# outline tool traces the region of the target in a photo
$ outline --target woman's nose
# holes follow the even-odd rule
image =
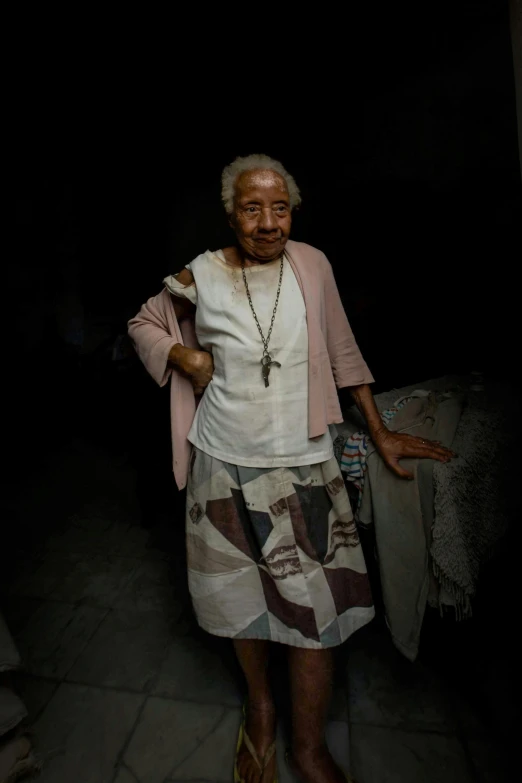
[[[266,230],[271,230],[277,227],[277,223],[274,215],[272,209],[265,209],[261,211],[259,223],[259,228]]]

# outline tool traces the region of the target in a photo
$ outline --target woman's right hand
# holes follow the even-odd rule
[[[214,370],[213,358],[210,352],[187,348],[179,344],[174,345],[169,354],[169,361],[186,376],[191,380],[196,395],[201,395],[212,379]]]

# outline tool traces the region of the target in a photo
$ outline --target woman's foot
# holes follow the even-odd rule
[[[313,749],[307,748],[302,749],[294,748],[288,758],[290,766],[297,776],[305,783],[344,783],[351,780],[337,765],[334,761],[327,747],[322,745],[322,747]]]
[[[262,764],[275,739],[276,725],[276,716],[274,704],[247,702],[245,730],[254,748],[258,758]],[[241,780],[247,783],[272,783],[276,780],[277,764],[275,754],[270,758],[263,774],[244,741],[237,756],[237,767]]]

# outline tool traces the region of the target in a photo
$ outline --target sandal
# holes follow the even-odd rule
[[[275,753],[276,747],[276,740],[272,743],[262,759],[260,759],[246,730],[246,705],[243,708],[243,718],[240,727],[236,751],[234,770],[234,783],[244,783],[243,779],[240,777],[238,769],[238,760],[239,752],[243,744],[245,745],[256,765],[259,769],[262,777],[265,770]],[[273,783],[278,783],[277,770],[275,776]]]
[[[293,762],[290,750],[288,749],[287,749],[285,754],[285,758],[286,762],[290,768],[291,769],[293,769]],[[356,782],[348,773],[343,770],[341,770],[343,773],[346,779],[347,783],[356,783]]]

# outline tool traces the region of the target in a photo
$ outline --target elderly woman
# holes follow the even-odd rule
[[[308,245],[289,240],[293,210],[301,201],[296,183],[280,163],[260,154],[236,159],[222,174],[222,199],[237,241],[233,246],[201,254],[176,275],[166,278],[164,291],[147,302],[129,325],[129,332],[148,371],[161,386],[171,380],[172,434],[175,477],[180,488],[187,486],[186,531],[189,587],[199,625],[210,633],[231,638],[249,689],[237,750],[235,780],[250,783],[272,783],[277,778],[274,740],[276,717],[267,671],[270,641],[287,645],[293,709],[292,766],[304,782],[331,783],[347,780],[325,747],[324,730],[332,683],[332,649],[373,618],[374,613],[365,564],[344,483],[333,452],[332,426],[342,421],[336,388],[349,387],[383,460],[399,477],[410,477],[398,461],[403,457],[428,457],[446,462],[452,453],[438,445],[385,430],[368,385],[374,380],[355,342],[341,302],[330,265],[323,253]]]

